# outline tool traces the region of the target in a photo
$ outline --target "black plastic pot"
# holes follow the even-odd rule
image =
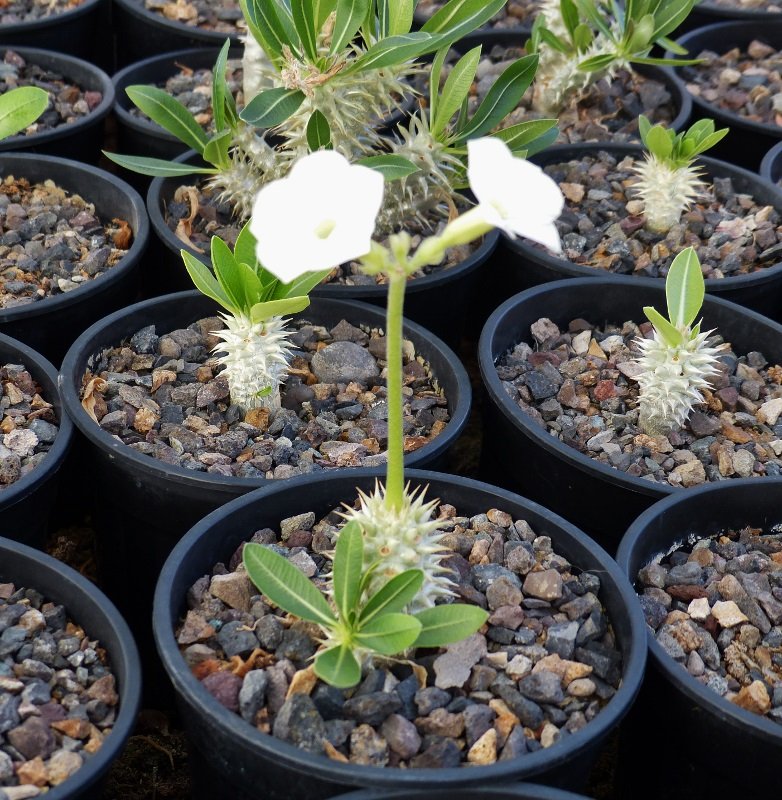
[[[146,117],[136,116],[130,113],[134,106],[125,91],[128,86],[140,84],[156,85],[162,83],[179,72],[183,65],[193,69],[212,68],[219,53],[219,48],[206,48],[202,47],[158,55],[130,65],[116,73],[112,78],[116,94],[114,108],[118,124],[118,152],[125,154],[142,154],[149,157],[172,159],[182,154],[188,148],[180,140]],[[241,51],[230,51],[229,58],[241,58]],[[132,175],[148,184],[149,178],[126,172],[128,176]]]
[[[535,503],[492,486],[456,476],[413,470],[406,475],[413,486],[429,485],[428,495],[454,505],[464,514],[477,514],[495,507],[526,520],[538,534],[550,536],[556,551],[583,569],[599,572],[602,584],[601,599],[612,621],[623,656],[623,681],[616,695],[586,728],[549,749],[526,754],[522,758],[474,768],[393,770],[346,764],[312,755],[257,730],[216,702],[191,673],[179,651],[172,629],[186,608],[186,592],[197,578],[210,572],[215,563],[228,559],[238,545],[261,527],[277,525],[281,519],[308,509],[319,515],[354,497],[356,487],[371,491],[375,478],[371,472],[359,471],[330,475],[312,483],[297,479],[252,493],[217,511],[198,523],[179,543],[164,566],[156,591],[153,624],[158,651],[175,689],[186,729],[198,755],[191,761],[197,771],[193,784],[200,799],[226,795],[238,800],[297,798],[311,800],[332,796],[352,786],[399,790],[407,797],[416,790],[457,790],[528,778],[560,787],[581,787],[605,737],[623,718],[636,693],[644,672],[645,640],[640,610],[629,585],[608,556],[575,527]]]
[[[597,268],[574,263],[558,257],[524,239],[511,240],[504,236],[503,246],[508,252],[508,257],[501,265],[501,277],[498,282],[507,294],[547,282],[567,278],[585,277],[609,281],[622,277]],[[782,260],[769,267],[752,273],[719,279],[706,279],[706,293],[746,306],[775,319],[782,319]],[[717,177],[730,177],[736,191],[752,195],[759,204],[772,205],[782,213],[782,188],[773,185],[756,174],[722,161],[704,157],[697,161],[703,168],[705,181]],[[587,143],[578,145],[558,145],[532,157],[531,161],[543,167],[584,157],[605,151],[619,160],[631,154],[640,159],[642,151],[639,146],[628,144],[607,145],[599,143]],[[638,286],[663,286],[663,279],[630,276]]]
[[[584,800],[584,796],[550,787],[527,784],[510,784],[506,786],[491,788],[470,787],[464,790],[433,790],[405,792],[393,790],[361,790],[338,796],[335,800]]]
[[[677,37],[691,30],[720,22],[739,21],[751,21],[760,26],[782,19],[780,12],[769,11],[762,8],[730,8],[705,0],[700,0],[695,6],[683,24],[676,29],[675,36]]]
[[[147,9],[143,0],[114,0],[114,24],[117,35],[117,63],[120,68],[137,61],[176,50],[200,47],[215,47],[220,48],[227,38],[238,44],[239,40],[238,34],[202,29],[179,22],[166,19],[163,15]]]
[[[21,47],[30,47],[66,53],[82,58],[87,58],[92,55],[102,7],[106,4],[106,0],[82,0],[81,4],[67,11],[31,21],[12,23],[4,23],[0,28],[0,46]]]
[[[148,619],[152,590],[160,568],[174,545],[191,526],[214,509],[269,482],[265,479],[233,478],[188,470],[142,455],[99,427],[82,408],[79,395],[83,375],[97,353],[117,344],[141,328],[154,323],[161,333],[188,325],[201,317],[212,316],[219,310],[215,303],[194,290],[145,301],[113,314],[92,326],[76,341],[63,362],[60,380],[64,404],[76,425],[89,442],[95,494],[93,519],[98,541],[100,582],[128,619],[143,648],[145,630],[148,634]],[[470,409],[471,395],[468,377],[456,355],[428,331],[407,322],[404,336],[413,341],[418,352],[428,361],[448,399],[451,419],[446,429],[431,443],[408,455],[405,462],[411,466],[439,466],[465,426]],[[316,298],[300,316],[331,328],[344,317],[353,323],[384,327],[383,312],[365,304]]]
[[[91,638],[96,638],[107,652],[110,664],[117,679],[119,698],[118,714],[110,736],[106,737],[100,749],[86,761],[81,768],[64,782],[46,792],[47,800],[99,800],[102,796],[102,780],[113,762],[119,757],[133,729],[140,703],[141,683],[141,663],[130,631],[117,610],[98,588],[73,569],[45,554],[14,541],[0,538],[0,583],[8,582],[35,589],[48,599],[65,606],[70,618],[85,629]]]
[[[494,366],[498,359],[517,343],[530,340],[530,325],[542,317],[548,317],[563,330],[575,318],[620,324],[628,320],[642,321],[642,306],[666,307],[663,283],[655,287],[627,277],[612,280],[578,279],[545,284],[513,296],[495,311],[484,328],[479,344],[479,368],[488,397],[483,404],[484,424],[484,449],[481,457],[485,478],[529,495],[580,526],[612,554],[629,524],[651,504],[671,494],[689,491],[638,478],[591,459],[553,436],[520,409],[503,388]],[[771,363],[782,363],[782,326],[738,305],[707,295],[703,307],[703,330],[716,329],[739,355],[761,348]]]
[[[643,762],[644,788],[650,797],[688,798],[692,800],[733,796],[762,797],[778,788],[778,760],[782,747],[782,727],[773,720],[748,712],[716,694],[692,678],[681,664],[672,661],[649,630],[647,636],[653,669],[648,670],[637,708],[633,709],[620,742],[620,777],[619,796],[631,796]],[[616,558],[624,574],[634,581],[639,570],[650,561],[680,545],[730,529],[761,528],[768,532],[782,523],[782,479],[737,480],[699,488],[667,498],[648,509],[628,528]],[[665,757],[658,769],[648,770],[648,742],[665,742]]]
[[[95,205],[96,211],[104,220],[119,218],[126,220],[133,231],[134,241],[129,251],[119,263],[101,276],[72,291],[25,305],[0,309],[0,331],[20,339],[40,351],[58,365],[66,350],[88,325],[133,300],[138,284],[138,267],[149,239],[149,225],[142,198],[123,181],[98,168],[58,158],[22,153],[0,153],[0,178],[10,174],[37,182],[50,179],[67,191],[81,195],[85,200]]]
[[[72,159],[90,163],[97,163],[103,143],[103,126],[114,101],[114,88],[108,75],[96,66],[80,59],[54,52],[30,48],[0,46],[0,61],[8,48],[12,49],[24,58],[26,62],[37,64],[57,72],[84,90],[98,91],[102,93],[102,99],[98,106],[85,116],[75,122],[30,135],[18,134],[0,141],[0,152],[23,151]]]
[[[761,177],[770,182],[777,185],[782,177],[782,140],[771,148],[770,148],[763,158],[759,171]]]
[[[782,137],[782,127],[776,125],[754,122],[733,112],[727,111],[692,94],[693,119],[708,118],[714,120],[718,128],[728,126],[731,132],[709,152],[716,157],[753,170],[757,169],[763,154]],[[758,40],[778,49],[782,49],[782,15],[778,14],[772,19],[750,20],[745,19],[727,22],[721,22],[692,30],[677,40],[680,45],[687,49],[692,58],[705,49],[721,54],[738,47],[744,50],[754,40]],[[676,77],[684,84],[681,68],[675,68]]]
[[[493,231],[484,237],[482,244],[467,259],[455,266],[435,271],[426,276],[409,281],[406,292],[404,313],[407,318],[422,325],[453,347],[458,343],[470,303],[474,300],[478,268],[489,260],[499,240],[499,232]],[[166,272],[165,285],[171,291],[189,288],[190,282],[182,263],[180,251],[185,245],[167,226],[163,210],[171,201],[177,188],[190,179],[158,177],[152,180],[147,196],[147,207],[153,229],[162,245],[157,251],[156,264]],[[384,284],[353,286],[333,284],[321,284],[312,293],[313,297],[338,300],[358,300],[385,308],[387,288]],[[194,151],[189,151],[175,160],[195,164],[198,157]],[[192,253],[206,264],[210,264],[208,254]]]
[[[48,453],[38,466],[11,485],[0,490],[0,530],[5,537],[38,548],[43,548],[50,516],[56,497],[60,470],[71,446],[74,432],[72,422],[64,411],[58,388],[57,373],[53,365],[28,345],[0,333],[0,364],[23,364],[41,388],[43,398],[54,406],[59,428],[58,434]]]

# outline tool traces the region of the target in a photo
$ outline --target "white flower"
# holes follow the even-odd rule
[[[557,184],[538,167],[526,160],[514,157],[507,145],[496,137],[486,137],[468,141],[468,177],[471,188],[479,203],[477,207],[488,224],[501,229],[512,238],[519,235],[540,243],[557,253],[561,252],[560,238],[554,222],[562,212],[564,201],[562,193]]]
[[[383,195],[383,177],[379,172],[360,165],[352,165],[342,156],[334,151],[320,150],[297,161],[288,175],[265,186],[256,197],[249,227],[257,241],[256,253],[262,265],[285,284],[307,272],[328,269],[364,255],[370,250],[371,238]]]

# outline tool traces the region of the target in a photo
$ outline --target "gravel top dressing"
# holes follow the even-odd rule
[[[615,273],[648,277],[665,277],[675,255],[688,246],[694,246],[706,278],[719,278],[752,272],[776,265],[782,257],[782,216],[773,206],[761,206],[749,195],[736,192],[730,178],[716,178],[705,187],[689,211],[664,235],[649,232],[644,227],[643,204],[634,194],[632,188],[638,179],[633,169],[634,157],[629,155],[620,160],[601,150],[597,155],[544,167],[544,171],[559,184],[566,199],[565,209],[557,222],[562,241],[564,257],[571,262]]]
[[[537,0],[510,0],[484,27],[497,31],[510,30],[523,26],[530,28],[538,12],[540,4]],[[420,0],[416,6],[416,13],[428,19],[443,7],[444,3],[439,0]]]
[[[697,58],[704,59],[703,63],[681,68],[681,75],[691,94],[726,111],[739,115],[749,121],[773,125],[782,125],[782,55],[775,48],[757,40],[750,43],[746,51],[735,48],[722,54],[706,50],[698,54]]]
[[[574,568],[552,548],[551,538],[537,535],[526,522],[495,508],[473,517],[459,516],[456,508],[444,504],[438,509],[446,535],[443,540],[458,599],[490,610],[489,622],[469,638],[440,649],[418,650],[414,664],[404,659],[367,664],[359,686],[341,691],[318,680],[308,663],[317,649],[318,628],[271,609],[250,582],[241,563],[242,544],[230,560],[196,582],[188,593],[188,613],[177,629],[178,642],[191,671],[220,703],[259,729],[308,751],[342,762],[383,767],[432,768],[480,765],[516,758],[574,736],[595,717],[621,684],[621,655],[600,600],[600,577]],[[280,521],[280,531],[258,530],[251,539],[276,549],[322,588],[341,520],[337,510],[318,522],[311,512]]]
[[[640,336],[651,336],[651,323],[601,327],[582,319],[573,320],[563,332],[550,319],[542,318],[531,326],[531,343],[519,343],[499,360],[496,370],[507,394],[546,431],[590,458],[621,471],[653,482],[687,487],[734,477],[757,477],[782,474],[782,366],[770,364],[760,351],[737,355],[729,348],[719,356],[720,372],[712,381],[712,391],[705,390],[705,403],[695,407],[683,429],[665,435],[649,436],[638,428],[638,369],[633,340]],[[723,341],[715,335],[713,342]]]
[[[697,681],[736,705],[782,725],[782,534],[747,528],[698,541],[693,547],[682,547],[640,569],[637,584],[645,617],[661,647]]]
[[[66,607],[49,601],[34,589],[0,582],[0,797],[33,798],[66,781],[98,750],[114,724],[118,699],[115,680],[101,644],[68,618]]]
[[[225,327],[219,317],[200,319],[188,328],[158,334],[153,326],[139,330],[130,340],[102,353],[92,372],[85,375],[82,404],[103,428],[139,452],[187,469],[243,478],[277,478],[345,466],[375,466],[385,462],[388,431],[385,380],[385,338],[376,330],[363,330],[343,321],[330,330],[299,320],[292,322],[294,355],[290,364],[290,376],[282,390],[282,408],[275,412],[255,408],[244,414],[230,400],[228,385],[210,350],[219,340],[210,333]],[[411,342],[404,343],[405,452],[412,452],[438,435],[448,423],[447,401],[425,363],[416,356]]]
[[[125,256],[132,243],[132,231],[126,220],[101,221],[96,214],[94,206],[77,195],[70,194],[50,181],[32,184],[23,178],[17,179],[10,175],[0,179],[0,308],[17,307],[70,291],[102,275]]]
[[[246,30],[240,5],[238,0],[198,0],[191,2],[184,0],[175,0],[171,3],[164,0],[144,0],[143,5],[147,10],[159,14],[168,20],[203,29],[224,33],[242,33]]]
[[[84,0],[5,0],[0,6],[0,25],[8,25],[29,22],[53,16],[78,8]]]

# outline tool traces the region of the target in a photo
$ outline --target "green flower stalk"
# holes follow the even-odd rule
[[[686,131],[677,134],[661,125],[653,125],[643,116],[639,116],[639,133],[647,151],[644,161],[636,163],[634,168],[639,178],[632,190],[644,202],[645,227],[653,233],[665,234],[679,221],[683,212],[687,210],[704,185],[701,179],[701,170],[694,164],[696,156],[717,144],[728,132],[727,128],[716,131],[713,120],[707,119],[700,120]]]
[[[636,342],[642,353],[638,361],[643,370],[637,379],[640,387],[639,408],[639,426],[649,435],[667,434],[685,423],[694,405],[703,402],[702,391],[708,387],[711,378],[718,374],[718,355],[725,346],[712,347],[707,345],[707,340],[713,331],[700,332],[700,323],[691,327],[701,308],[704,296],[704,283],[700,263],[694,250],[690,247],[678,254],[671,265],[666,281],[666,294],[669,318],[664,317],[652,307],[645,307],[644,312],[654,327],[653,339],[640,339]]]

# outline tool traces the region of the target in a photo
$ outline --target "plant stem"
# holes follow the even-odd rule
[[[396,266],[388,271],[388,289],[386,331],[388,430],[385,503],[388,509],[398,509],[402,507],[404,492],[404,460],[402,380],[403,370],[402,346],[403,338],[403,314],[404,300],[407,278],[405,270]]]

